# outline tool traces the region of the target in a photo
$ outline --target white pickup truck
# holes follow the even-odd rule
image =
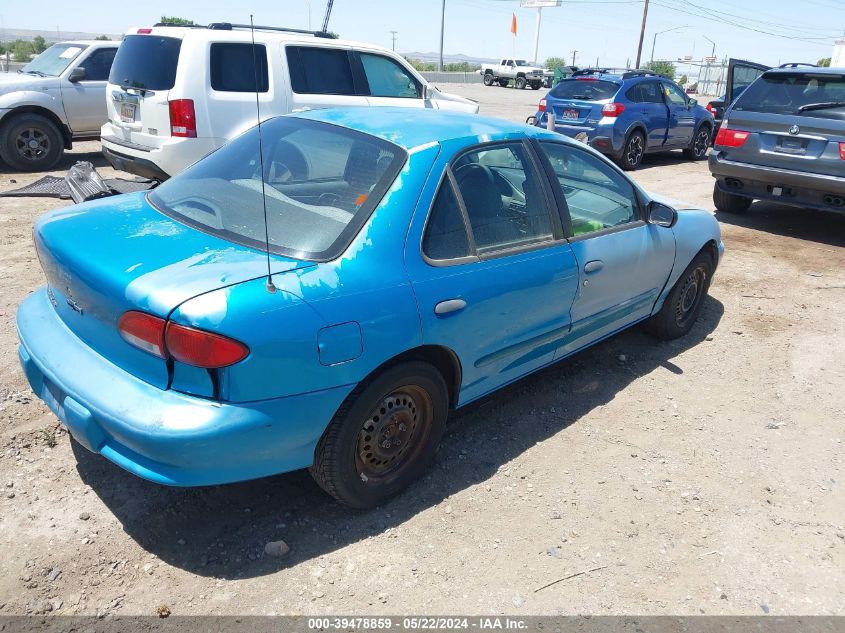
[[[530,65],[527,61],[519,59],[505,59],[500,60],[499,65],[485,65],[478,71],[482,74],[484,85],[490,86],[496,83],[503,87],[507,86],[512,80],[516,88],[523,89],[529,86],[536,90],[543,86],[546,82],[546,72],[543,68]]]
[[[15,74],[0,73],[0,158],[12,168],[23,171],[51,170],[61,158],[65,149],[71,149],[73,140],[99,139],[101,126],[107,121],[105,92],[109,73],[120,41],[71,41],[54,44]]]

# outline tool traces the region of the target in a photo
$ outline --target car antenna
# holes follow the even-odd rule
[[[269,240],[269,233],[267,215],[267,206],[265,188],[265,177],[263,155],[263,149],[259,97],[259,90],[257,60],[254,33],[253,15],[250,13],[250,30],[252,42],[253,68],[254,74],[257,123],[258,131],[259,157],[261,180],[261,187],[265,234],[265,250],[267,266],[267,273],[266,288],[269,293],[275,293],[277,289],[273,283],[272,279]]]

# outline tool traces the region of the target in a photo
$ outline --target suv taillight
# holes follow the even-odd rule
[[[840,159],[845,160],[845,142],[840,142],[839,145],[839,151]]]
[[[540,112],[545,112],[546,110],[546,105],[547,103],[545,98],[540,100],[538,108]]]
[[[715,117],[716,113],[716,112],[711,103],[708,103],[705,107],[705,108],[709,113]]]
[[[727,128],[728,121],[724,121],[724,122],[718,133],[714,142],[714,146],[720,146],[732,148],[737,148],[742,146],[746,141],[751,132]]]
[[[612,117],[617,117],[625,110],[625,106],[621,103],[607,103],[602,108],[602,112],[603,116]]]
[[[171,136],[193,138],[197,138],[196,119],[193,100],[187,99],[169,100],[169,108],[171,131]]]
[[[118,325],[120,335],[128,343],[160,358],[171,358],[186,364],[207,369],[226,367],[242,360],[249,354],[249,349],[242,343],[221,335],[190,327],[179,325],[149,314],[137,311],[128,311],[121,316]]]

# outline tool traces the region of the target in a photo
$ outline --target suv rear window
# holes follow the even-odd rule
[[[147,197],[160,211],[179,221],[229,241],[265,250],[264,207],[266,203],[267,231],[270,251],[299,259],[325,261],[340,255],[379,203],[397,176],[408,155],[402,148],[370,135],[333,125],[291,117],[278,117],[261,124],[264,173],[260,169],[258,128],[253,128],[190,168],[151,191]]]
[[[296,94],[356,95],[356,91],[348,51],[344,49],[325,48],[306,46],[287,46],[286,53],[290,75],[292,89]]]
[[[763,75],[748,87],[736,101],[733,109],[739,111],[766,112],[837,119],[845,119],[845,75],[818,73],[783,73],[779,72]]]
[[[551,96],[562,99],[570,99],[592,101],[599,101],[609,99],[613,97],[619,89],[619,84],[609,81],[600,80],[589,78],[580,78],[576,79],[565,79],[558,83],[550,92]]]
[[[109,77],[109,83],[146,90],[170,90],[174,85],[181,43],[181,39],[151,35],[130,35],[125,37],[118,49]]]
[[[228,92],[268,92],[268,72],[266,46],[259,44],[254,45],[246,43],[212,43],[210,49],[210,66],[211,86],[213,90]],[[256,74],[258,81],[258,87],[256,91]]]

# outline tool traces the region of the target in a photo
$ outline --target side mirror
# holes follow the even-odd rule
[[[648,213],[648,223],[667,228],[671,228],[677,222],[677,211],[671,207],[656,201],[651,201],[648,205],[647,209]]]
[[[86,78],[86,70],[82,67],[76,67],[72,69],[72,70],[68,78],[68,82],[74,83],[78,82]]]
[[[688,106],[691,108],[698,104],[698,101],[694,98],[689,98],[688,101]]]
[[[537,122],[537,117],[534,115],[527,117],[525,123],[532,126],[536,126]]]

